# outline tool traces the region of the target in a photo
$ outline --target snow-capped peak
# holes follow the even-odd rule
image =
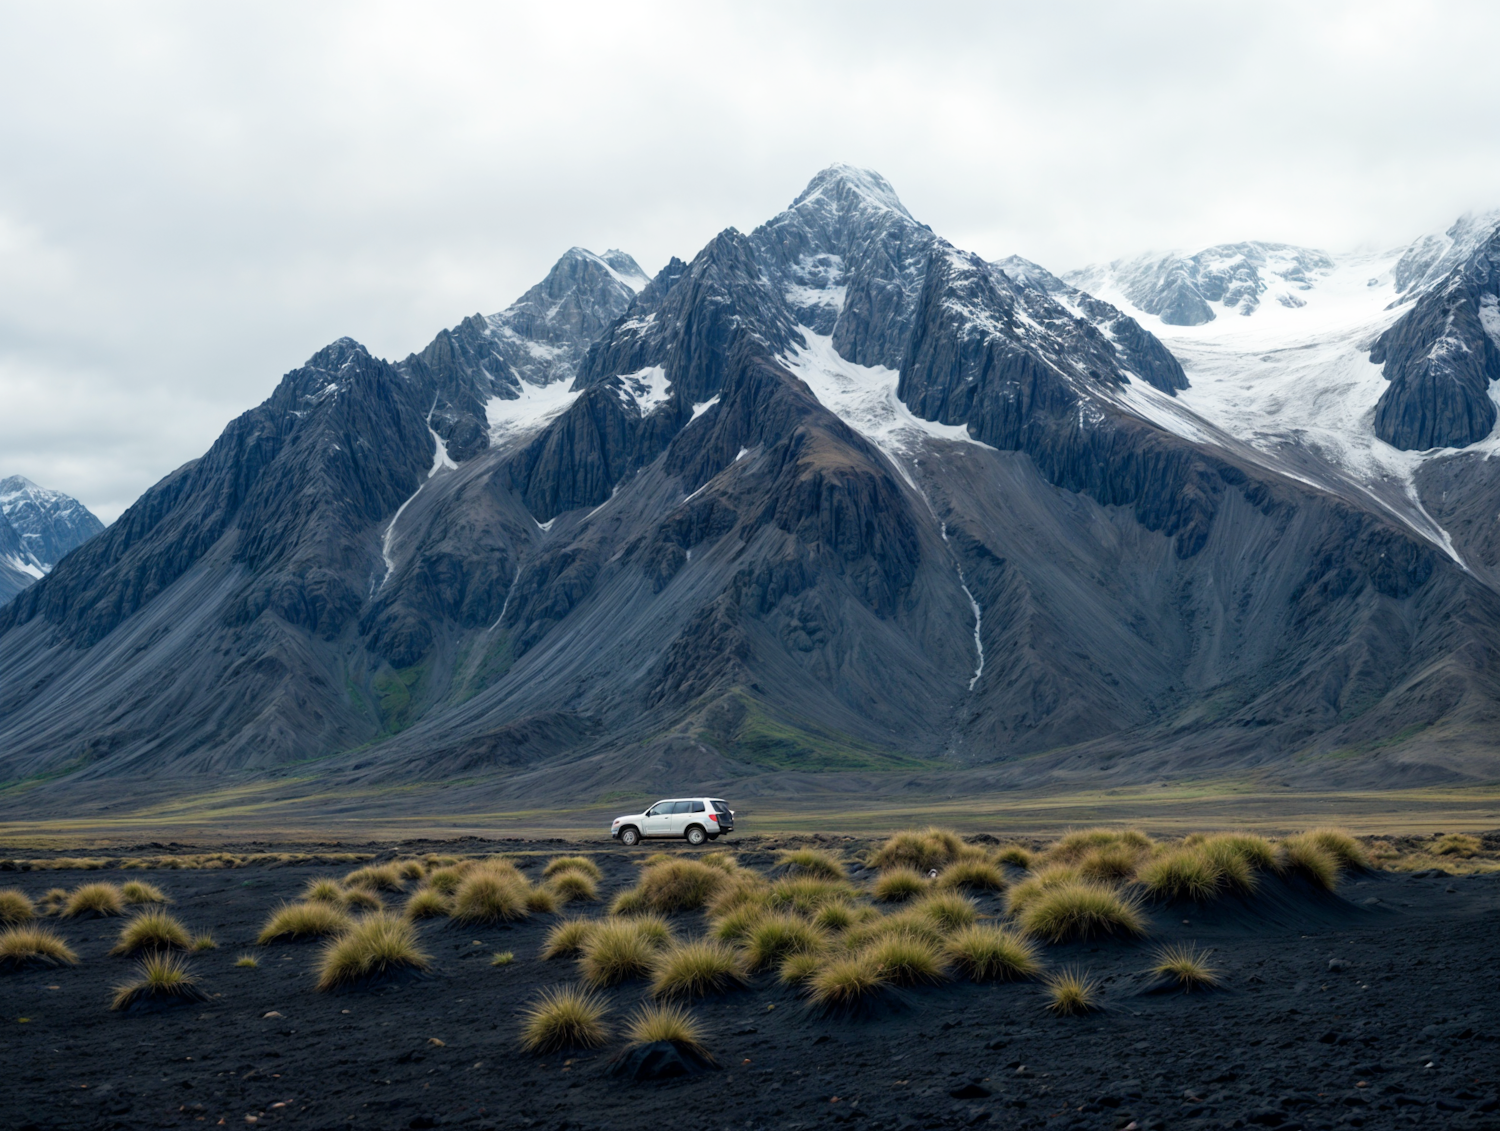
[[[910,214],[889,182],[877,172],[845,164],[837,163],[827,167],[814,176],[807,186],[792,204],[793,210],[825,200],[839,207],[847,208],[851,206],[870,207],[897,212],[911,220]]]

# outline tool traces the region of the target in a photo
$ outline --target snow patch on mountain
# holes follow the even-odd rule
[[[664,367],[658,365],[643,368],[632,373],[619,376],[622,403],[634,404],[643,418],[650,415],[670,399],[669,384]]]
[[[1290,448],[1303,449],[1327,463],[1342,480],[1365,490],[1376,502],[1459,560],[1447,534],[1419,503],[1414,474],[1424,462],[1458,449],[1404,452],[1378,439],[1373,428],[1374,407],[1387,386],[1381,366],[1369,362],[1370,343],[1398,317],[1395,271],[1402,252],[1330,256],[1330,263],[1300,296],[1301,304],[1265,303],[1249,318],[1223,318],[1188,326],[1170,324],[1132,304],[1122,290],[1104,285],[1101,297],[1124,306],[1148,330],[1159,337],[1179,360],[1191,383],[1171,399],[1135,383],[1118,398],[1141,417],[1195,442],[1213,442],[1213,429],[1205,429],[1199,419],[1277,460]],[[1494,437],[1466,450],[1500,454],[1500,437]],[[1287,473],[1306,480],[1307,475],[1289,467]]]
[[[537,431],[566,411],[580,393],[561,381],[538,385],[522,380],[519,385],[519,395],[513,398],[492,397],[486,404],[486,417],[490,430],[492,443]]]
[[[921,438],[927,437],[988,447],[970,436],[966,425],[947,425],[922,419],[914,415],[896,394],[899,371],[882,366],[862,366],[844,359],[833,346],[831,337],[800,327],[807,344],[793,349],[782,362],[810,388],[819,401],[847,424],[895,457],[905,456],[918,446]]]

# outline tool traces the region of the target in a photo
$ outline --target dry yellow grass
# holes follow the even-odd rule
[[[430,958],[421,947],[414,926],[405,919],[377,913],[359,920],[352,929],[328,943],[319,958],[317,989],[325,991],[402,971],[424,971],[430,967]]]
[[[273,942],[335,936],[345,933],[353,926],[354,919],[333,904],[310,902],[284,905],[273,911],[257,938],[258,945],[266,945]]]
[[[608,1030],[604,1022],[608,1010],[604,999],[574,986],[543,991],[536,1002],[526,1010],[520,1040],[524,1048],[535,1053],[544,1054],[570,1049],[591,1049],[601,1047],[608,1039]]]
[[[657,955],[652,972],[652,994],[658,998],[697,997],[722,992],[745,984],[745,961],[735,949],[725,944],[711,940],[698,940],[669,947]]]
[[[136,981],[117,987],[111,1006],[112,1010],[121,1010],[143,1001],[206,1001],[206,996],[197,984],[197,979],[189,973],[185,964],[179,956],[157,952],[148,956],[139,967]]]
[[[122,893],[117,885],[109,883],[91,883],[78,886],[69,896],[61,912],[63,917],[108,917],[123,914],[125,906]]]
[[[132,906],[161,904],[167,904],[171,902],[158,886],[146,882],[133,880],[123,884],[121,888],[121,894],[125,903]]]
[[[31,900],[20,889],[6,888],[0,890],[0,924],[20,924],[28,922],[36,917],[36,912]]]
[[[54,931],[44,926],[16,925],[0,931],[0,970],[20,969],[32,965],[76,965],[78,960],[76,955],[62,938]]]

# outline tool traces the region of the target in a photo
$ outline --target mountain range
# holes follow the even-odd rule
[[[770,795],[809,787],[917,792],[1264,776],[1295,786],[1336,787],[1493,780],[1500,769],[1500,550],[1492,384],[1500,375],[1500,216],[1474,217],[1387,255],[1340,255],[1257,241],[1114,262],[1058,276],[1019,257],[992,262],[954,246],[913,217],[878,173],[836,165],[819,173],[787,209],[746,235],[732,228],[648,278],[626,253],[570,250],[539,284],[501,314],[469,317],[397,363],[342,338],[317,352],[215,441],[0,610],[0,774],[13,804],[64,809],[81,798],[292,774],[351,789],[406,782],[459,783],[500,800],[584,800],[692,784]]]

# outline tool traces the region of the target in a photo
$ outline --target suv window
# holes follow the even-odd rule
[[[715,800],[711,802],[716,812],[726,815],[730,813],[729,807],[724,802]]]
[[[671,804],[670,812],[673,814],[684,814],[690,811],[690,807],[691,803],[687,801],[676,801]]]
[[[703,802],[700,800],[691,802],[691,813],[701,813],[705,812],[705,807]]]

